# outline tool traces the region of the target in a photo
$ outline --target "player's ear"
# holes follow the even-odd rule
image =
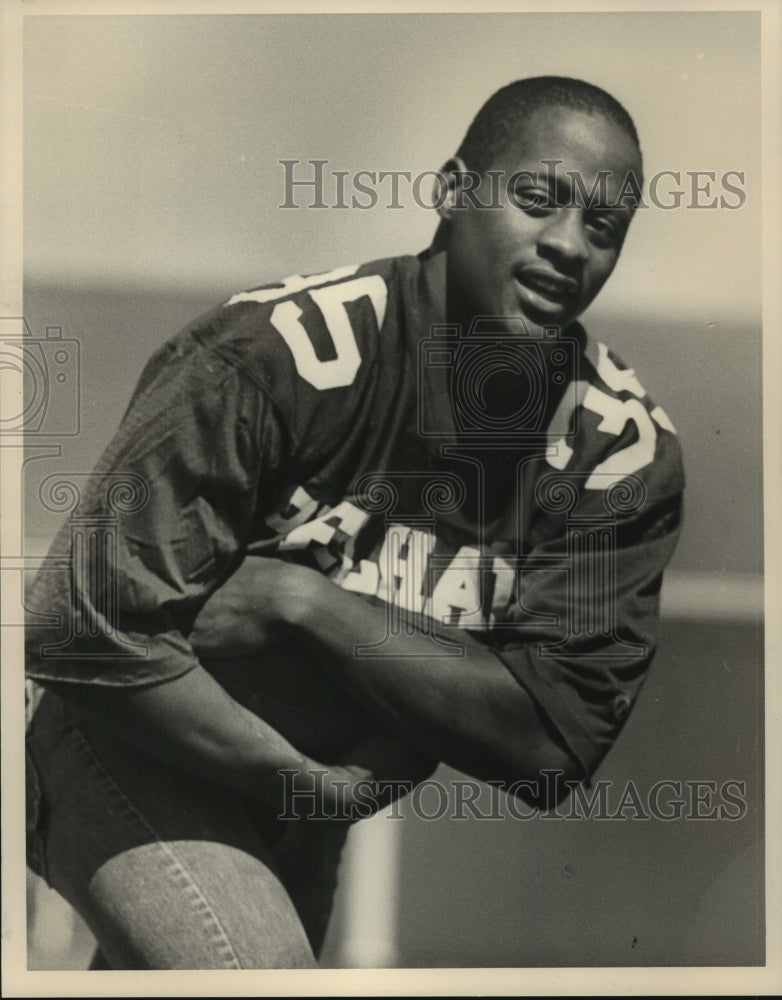
[[[440,169],[440,187],[436,201],[438,214],[443,221],[451,221],[455,207],[457,203],[463,175],[467,173],[468,169],[461,157],[456,156],[449,159]]]

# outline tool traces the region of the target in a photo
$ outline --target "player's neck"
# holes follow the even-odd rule
[[[449,322],[446,305],[446,267],[447,255],[444,248],[437,248],[434,241],[431,246],[419,254],[420,268],[418,275],[420,301],[427,303],[426,314],[430,322],[437,323]]]

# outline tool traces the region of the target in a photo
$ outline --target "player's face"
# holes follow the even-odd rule
[[[516,317],[520,314],[535,324],[564,326],[577,317],[593,300],[615,268],[633,211],[631,205],[622,205],[620,195],[626,188],[628,172],[640,179],[640,153],[631,138],[615,123],[601,116],[554,106],[538,109],[489,168],[500,173],[496,199],[489,196],[487,188],[477,188],[477,198],[484,204],[494,201],[502,208],[483,208],[456,192],[456,207],[450,212],[451,230],[448,245],[448,269],[451,300],[464,323],[476,315]]]

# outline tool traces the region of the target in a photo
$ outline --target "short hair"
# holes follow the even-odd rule
[[[496,92],[486,101],[473,120],[457,152],[468,168],[482,174],[488,169],[516,131],[520,129],[531,114],[542,107],[558,106],[593,114],[600,114],[618,124],[631,138],[640,152],[640,143],[635,125],[630,115],[618,101],[602,89],[579,79],[553,76],[539,76],[519,80],[505,86]]]

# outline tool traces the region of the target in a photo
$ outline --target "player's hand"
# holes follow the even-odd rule
[[[200,611],[190,635],[190,640],[198,656],[204,658],[232,656],[250,656],[278,643],[286,635],[286,614],[296,600],[301,600],[308,581],[314,571],[277,559],[251,556],[247,558],[231,577],[215,592]]]
[[[409,744],[379,729],[377,732],[362,738],[341,755],[340,763],[347,768],[370,771],[377,782],[405,782],[412,787],[433,773],[438,762],[425,758]]]
[[[285,775],[285,808],[287,816],[294,814],[300,818],[325,818],[352,822],[370,817],[380,809],[411,791],[415,785],[433,772],[438,763],[423,758],[406,744],[385,733],[377,733],[361,739],[344,753],[338,762],[321,764],[311,761],[297,773]]]

